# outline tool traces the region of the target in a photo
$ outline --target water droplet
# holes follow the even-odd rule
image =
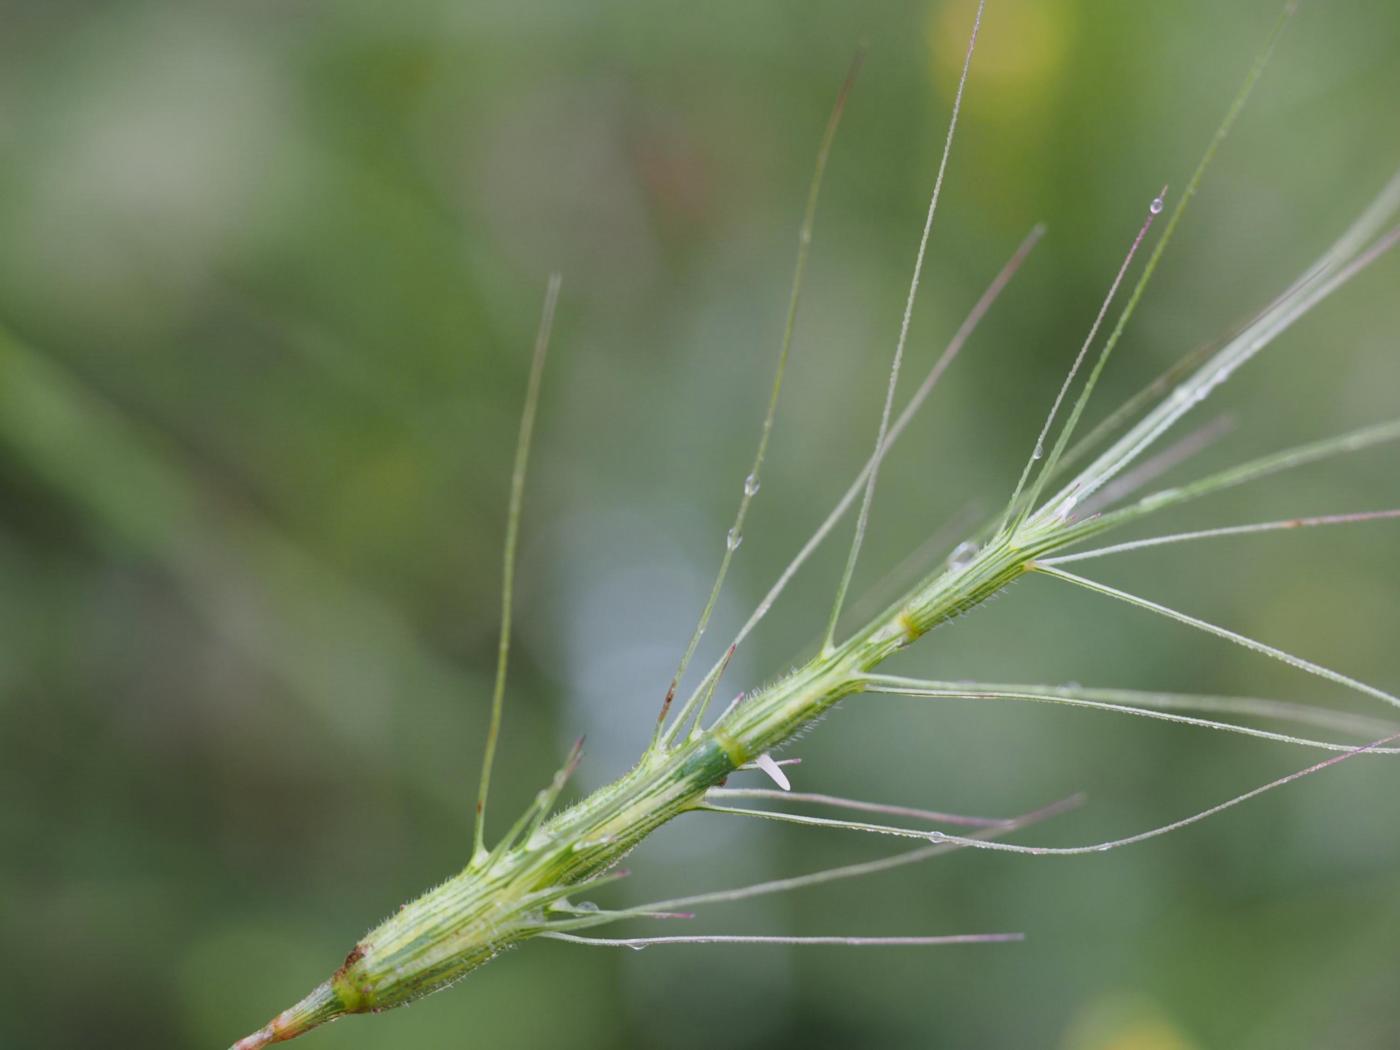
[[[1040,460],[1044,454],[1043,440],[1038,440],[1033,450],[1031,459],[1036,460]]]
[[[742,535],[737,528],[731,528],[728,532],[726,538],[726,546],[729,551],[733,551],[737,549],[742,542]]]
[[[928,833],[927,836],[927,840],[931,843],[941,843],[945,841],[946,837],[945,833],[936,830]]]
[[[576,904],[573,908],[579,912],[587,912],[594,913],[600,910],[599,906],[596,902],[588,901],[584,901]]]
[[[954,548],[947,560],[948,567],[954,570],[960,570],[966,567],[973,559],[979,551],[979,546],[971,541],[964,541]]]
[[[744,493],[749,496],[753,496],[759,491],[760,483],[758,476],[751,472],[745,479],[744,484]]]
[[[1108,852],[1112,848],[1111,844],[1102,844],[1094,847],[1095,852]]]
[[[1151,202],[1149,206],[1150,212],[1154,215],[1160,214],[1164,208],[1164,200],[1160,197],[1155,197]]]
[[[634,951],[640,952],[647,947],[645,944],[637,943],[629,943],[627,947]]]

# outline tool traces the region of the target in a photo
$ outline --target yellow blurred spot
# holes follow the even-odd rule
[[[1000,0],[986,9],[973,63],[973,76],[979,87],[968,92],[967,107],[987,113],[1008,109],[1043,108],[1050,89],[1058,84],[1074,30],[1074,7],[1065,0]],[[977,5],[976,0],[957,0],[931,5],[926,28],[932,73],[940,88],[952,89],[961,69]]]
[[[1146,998],[1128,995],[1110,995],[1092,1001],[1072,1021],[1061,1044],[1064,1050],[1198,1050],[1198,1044],[1184,1033],[1157,1004]]]

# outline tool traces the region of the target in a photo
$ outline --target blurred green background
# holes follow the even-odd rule
[[[0,1046],[224,1047],[324,979],[366,927],[464,862],[497,630],[499,562],[512,443],[545,276],[565,277],[522,534],[517,645],[494,803],[498,832],[586,731],[579,788],[606,783],[635,758],[722,550],[772,373],[801,202],[826,113],[858,41],[871,47],[831,163],[791,374],[767,473],[705,656],[712,657],[858,468],[869,444],[973,4],[931,3],[129,2],[9,0],[0,5],[0,865]],[[1063,859],[957,854],[926,866],[709,912],[693,928],[720,932],[898,934],[1025,930],[1026,944],[908,951],[700,947],[617,953],[533,943],[415,1007],[314,1032],[305,1047],[1042,1047],[1128,1050],[1400,1046],[1400,766],[1364,758],[1176,835],[1104,856]],[[885,470],[856,591],[868,589],[952,516],[1002,500],[1148,201],[1164,181],[1181,187],[1275,16],[1276,2],[992,0],[908,349],[918,376],[1032,222],[1050,232]],[[1339,0],[1305,6],[1195,205],[1105,381],[1099,414],[1192,347],[1222,335],[1299,274],[1400,163],[1400,5]],[[1128,833],[1181,816],[1311,761],[1310,752],[1062,709],[851,700],[795,747],[797,787],[1002,816],[1084,789],[1088,806],[1024,837],[1068,844]],[[1151,551],[1094,566],[1094,574],[1392,689],[1400,687],[1400,546],[1391,523]],[[1383,715],[1381,707],[1179,627],[1037,578],[904,654],[905,673],[1275,695]],[[1300,324],[1203,408],[1237,423],[1187,474],[1397,414],[1400,260],[1390,258]],[[616,902],[727,886],[889,852],[885,842],[689,817],[663,830],[636,855]],[[1268,480],[1188,508],[1150,531],[1400,505],[1396,451],[1383,449]],[[841,553],[814,562],[729,672],[731,690],[760,683],[805,651],[820,628]]]

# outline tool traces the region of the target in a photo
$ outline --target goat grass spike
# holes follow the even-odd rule
[[[1075,692],[1038,687],[955,685],[884,678],[875,671],[887,658],[1033,572],[1051,575],[1215,634],[1387,703],[1400,703],[1391,693],[1144,599],[1071,575],[1050,561],[1102,533],[1163,509],[1267,474],[1400,438],[1400,421],[1385,423],[1264,458],[1088,516],[1083,503],[1133,464],[1191,409],[1294,322],[1374,262],[1400,238],[1400,187],[1399,174],[1319,261],[1240,332],[1194,367],[1175,386],[1043,502],[1013,501],[1010,520],[999,515],[959,554],[912,584],[899,599],[839,642],[833,630],[869,508],[878,466],[901,426],[888,421],[905,334],[901,335],[876,447],[854,491],[864,493],[857,533],[823,642],[813,657],[770,685],[742,695],[706,726],[700,700],[686,731],[667,732],[664,723],[631,771],[559,812],[554,811],[578,751],[503,839],[488,847],[478,818],[476,847],[463,870],[400,909],[362,937],[330,977],[299,1002],[235,1045],[235,1050],[258,1050],[348,1014],[382,1011],[444,988],[511,947],[540,936],[596,945],[639,947],[659,943],[985,943],[1008,935],[970,934],[892,939],[879,937],[759,938],[745,934],[588,939],[570,932],[616,921],[869,875],[960,847],[1046,855],[1102,851],[1164,834],[1358,755],[1389,749],[1394,733],[1357,748],[1182,715],[1193,702],[1170,695]],[[1164,827],[1090,846],[1051,849],[996,840],[1038,815],[984,828],[969,836],[758,810],[752,816],[824,827],[839,827],[921,839],[922,848],[868,863],[633,908],[590,909],[572,900],[624,877],[617,863],[654,830],[682,814],[707,810],[734,813],[720,787],[730,775],[773,751],[844,698],[861,692],[921,692],[938,698],[1030,699],[1153,715],[1167,713],[1188,724],[1343,750],[1323,761]],[[1341,731],[1374,731],[1374,726],[1312,709],[1241,698],[1197,698],[1195,711],[1290,719]],[[530,426],[522,425],[511,506],[500,667],[482,784],[483,808],[503,695],[514,541]],[[740,642],[787,581],[852,502],[844,500],[739,634]],[[1034,234],[971,314],[973,325],[1038,235]],[[708,698],[729,654],[701,683],[697,695]],[[1233,122],[1247,90],[1236,98],[1209,152]],[[882,804],[840,801],[842,807],[892,812]],[[803,795],[787,803],[833,804],[827,796]],[[1195,178],[1171,219],[1174,226],[1197,182]],[[532,384],[526,419],[532,419],[537,384]],[[1047,481],[1064,460],[1041,468]]]

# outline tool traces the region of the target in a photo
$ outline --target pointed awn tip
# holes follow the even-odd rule
[[[520,424],[514,461],[503,557],[501,621],[496,673],[492,694],[490,716],[475,811],[472,860],[480,864],[486,857],[484,843],[487,800],[502,717],[511,636],[514,578],[522,503],[531,443],[545,364],[562,278],[560,274],[554,273],[549,278],[536,336],[525,401]]]

